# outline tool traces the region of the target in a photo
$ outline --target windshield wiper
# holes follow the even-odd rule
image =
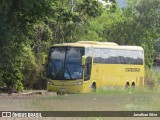
[[[73,79],[69,70],[67,66],[67,65],[66,63],[66,68],[68,72],[70,78],[73,80]]]

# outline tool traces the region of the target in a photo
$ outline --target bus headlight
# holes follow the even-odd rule
[[[77,82],[73,84],[75,85],[73,86],[80,85],[82,84],[82,82]]]
[[[53,85],[55,84],[51,82],[47,82],[48,85]]]

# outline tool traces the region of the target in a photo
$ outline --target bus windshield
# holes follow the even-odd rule
[[[49,78],[53,79],[54,80],[71,80],[82,79],[82,75],[83,75],[81,63],[82,61],[82,57],[84,54],[84,48],[80,47],[52,47],[50,51],[49,59],[48,64],[48,74]]]

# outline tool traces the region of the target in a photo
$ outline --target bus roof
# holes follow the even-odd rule
[[[101,45],[106,45],[113,46],[117,46],[119,45],[113,42],[104,42],[90,41],[79,41],[76,43],[84,44],[88,44]]]
[[[97,48],[106,48],[115,49],[128,50],[138,50],[143,51],[143,48],[140,46],[99,46],[95,45],[92,47]]]
[[[91,46],[95,48],[106,48],[117,49],[121,49],[126,50],[124,49],[129,50],[139,50],[143,51],[143,48],[140,46],[127,46],[129,45],[122,46],[117,44],[113,42],[104,42],[90,41],[77,41],[79,42],[72,43],[68,43],[56,44],[52,46],[68,46],[83,47],[91,47]]]

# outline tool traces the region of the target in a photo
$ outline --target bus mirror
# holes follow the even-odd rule
[[[82,65],[84,66],[86,62],[86,56],[82,56]]]
[[[44,65],[46,64],[46,60],[47,56],[46,55],[42,55],[42,61],[41,61],[43,66]]]

